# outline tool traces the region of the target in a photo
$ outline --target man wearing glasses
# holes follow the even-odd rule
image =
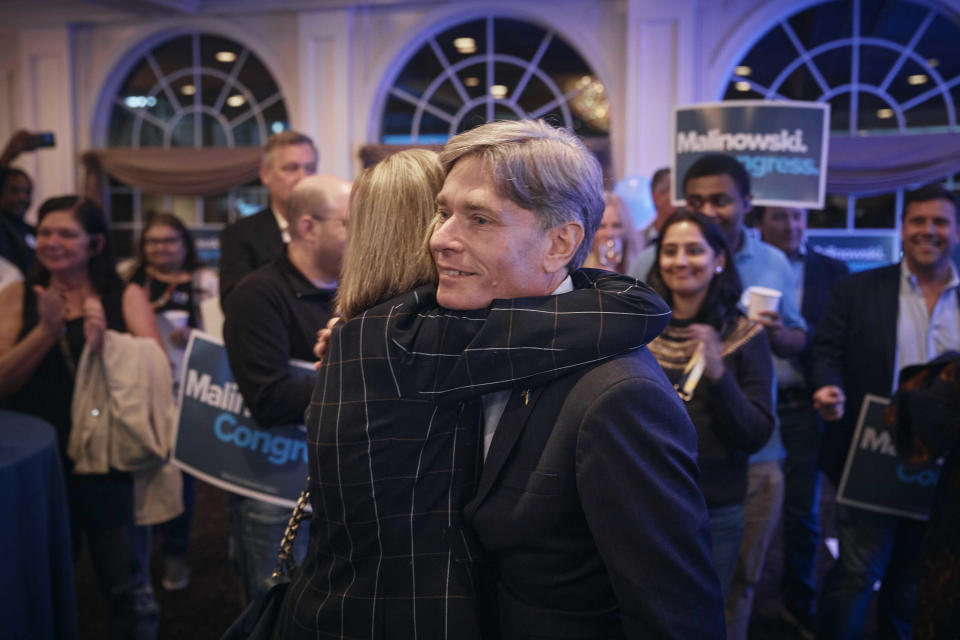
[[[290,372],[290,359],[312,361],[317,329],[325,326],[330,317],[346,240],[350,183],[334,176],[316,175],[302,178],[292,190],[286,211],[290,240],[282,256],[245,276],[224,301],[225,320],[223,334],[231,370],[244,401],[257,425],[263,428],[303,423],[314,385],[314,377],[296,377]],[[230,554],[234,567],[241,576],[247,601],[252,599],[258,586],[270,575],[276,562],[277,549],[291,510],[232,493],[229,498]],[[308,536],[300,536],[294,550],[298,559],[303,558]]]
[[[782,293],[780,311],[765,311],[760,322],[765,325],[773,353],[782,358],[796,357],[806,344],[806,325],[797,303],[793,271],[785,255],[778,249],[762,241],[756,231],[744,227],[744,218],[752,207],[749,175],[741,163],[730,155],[710,154],[700,158],[687,170],[682,183],[687,207],[714,219],[723,230],[744,288],[757,285],[778,290]],[[746,638],[754,592],[761,577],[766,551],[779,519],[784,495],[784,476],[780,465],[785,455],[777,424],[766,446],[751,457],[745,506],[745,528],[738,565],[726,601],[727,634],[729,639]],[[656,245],[650,245],[638,256],[629,270],[630,275],[644,281],[657,256]]]

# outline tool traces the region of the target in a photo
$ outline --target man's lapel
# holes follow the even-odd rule
[[[524,429],[536,403],[542,394],[544,387],[540,386],[532,389],[516,390],[512,392],[496,430],[482,468],[476,496],[470,502],[464,510],[470,518],[489,493]]]

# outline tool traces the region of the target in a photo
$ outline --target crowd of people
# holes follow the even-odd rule
[[[957,569],[923,562],[924,522],[838,503],[839,554],[820,586],[814,576],[821,536],[821,470],[837,486],[865,395],[894,396],[902,369],[960,352],[960,277],[950,255],[960,243],[960,200],[939,184],[905,195],[900,263],[856,274],[805,244],[806,210],[752,205],[750,175],[733,156],[705,154],[678,179],[685,208],[671,205],[669,169],[657,171],[650,184],[657,216],[639,231],[624,200],[604,188],[599,162],[574,135],[539,121],[492,122],[452,137],[440,154],[416,149],[397,152],[348,181],[317,173],[319,153],[310,137],[289,130],[268,139],[259,171],[270,205],[221,231],[219,271],[201,265],[189,229],[171,212],[154,212],[146,219],[128,277],[119,277],[106,216],[97,202],[74,195],[51,198],[39,205],[36,228],[25,222],[33,186],[25,171],[0,167],[0,407],[42,417],[56,429],[64,470],[75,556],[86,544],[109,608],[111,638],[154,638],[159,614],[149,571],[150,547],[162,541],[164,590],[187,588],[195,480],[187,473],[176,487],[177,517],[148,527],[138,515],[139,490],[131,472],[79,473],[71,456],[72,402],[82,353],[101,351],[108,331],[126,333],[161,346],[170,368],[173,396],[191,330],[205,330],[203,306],[219,298],[229,367],[253,421],[262,429],[306,422],[312,524],[294,543],[294,570],[272,638],[747,638],[754,597],[776,527],[783,526],[782,615],[804,638],[861,638],[875,583],[879,582],[878,637],[948,637],[960,631],[955,598],[917,599],[918,584],[939,597],[960,578]],[[290,509],[231,492],[228,505],[230,559],[250,604],[273,572]],[[755,311],[744,294],[760,286],[780,292],[778,308]],[[294,375],[288,363],[319,358],[315,376]]]

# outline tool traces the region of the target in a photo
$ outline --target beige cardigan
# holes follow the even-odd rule
[[[134,478],[135,522],[139,525],[157,524],[182,514],[182,477],[179,470],[166,462],[172,445],[174,406],[169,362],[159,344],[152,339],[106,330],[102,349],[97,354],[85,346],[77,371],[71,410],[72,426],[66,452],[75,463],[74,472],[80,474],[106,473],[112,469],[131,472]]]

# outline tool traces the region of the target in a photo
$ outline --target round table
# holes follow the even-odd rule
[[[7,638],[68,638],[77,638],[73,565],[68,510],[62,469],[55,430],[47,422],[32,416],[0,410],[0,568],[0,636]]]

